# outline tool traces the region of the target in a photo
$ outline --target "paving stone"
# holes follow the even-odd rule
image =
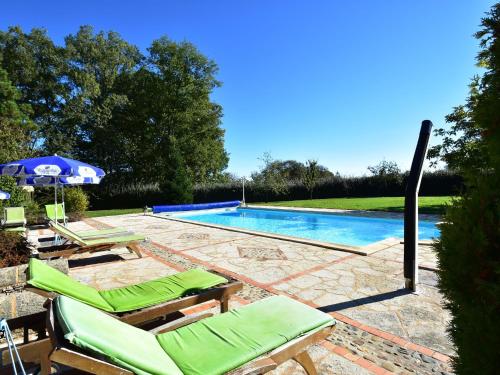
[[[250,302],[266,297],[277,291],[312,302],[327,311],[338,312],[361,323],[398,336],[446,354],[453,354],[453,348],[446,335],[445,328],[449,315],[442,307],[442,298],[436,287],[436,277],[435,272],[420,270],[422,284],[418,294],[406,293],[403,289],[402,262],[402,246],[394,246],[365,257],[317,247],[250,235],[238,238],[239,234],[214,228],[200,227],[194,225],[138,215],[110,217],[102,221],[105,225],[129,227],[139,233],[150,231],[155,241],[169,248],[174,248],[177,252],[171,252],[152,243],[144,244],[145,248],[157,257],[184,269],[207,268],[199,262],[203,261],[242,276],[249,281],[237,295]],[[327,339],[334,344],[359,355],[381,368],[394,372],[426,374],[451,373],[450,364],[427,357],[425,361],[419,353],[338,320],[336,332]],[[326,350],[315,348],[313,361],[318,365],[319,373],[366,374],[365,370],[344,358]],[[123,284],[128,279],[139,279],[140,269],[130,259],[121,266],[132,268],[117,277],[109,273],[101,278],[89,275],[95,267],[79,269],[82,281],[104,284],[105,276]],[[292,361],[288,361],[272,374],[303,374],[302,370]],[[167,272],[177,272],[166,264],[156,267],[153,263],[159,261],[151,259],[146,261],[149,279],[162,268]],[[242,257],[237,247],[246,247],[252,249],[279,249],[283,256],[273,252],[249,250]],[[432,263],[434,255],[430,247],[419,252],[424,262]],[[256,286],[264,284],[264,288]]]

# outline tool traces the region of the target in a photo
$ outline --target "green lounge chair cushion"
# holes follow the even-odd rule
[[[54,222],[51,222],[50,225],[56,229],[61,235],[68,239],[84,246],[89,246],[105,244],[117,244],[130,242],[135,241],[142,241],[146,238],[142,235],[133,234],[127,235],[96,239],[85,239],[79,236],[78,234],[63,226]]]
[[[104,244],[115,244],[131,242],[136,241],[144,241],[145,239],[146,238],[142,235],[136,234],[129,234],[131,235],[116,236],[97,239],[84,240],[82,239],[83,243],[87,246],[97,245]]]
[[[294,300],[283,296],[273,296],[214,317],[208,318],[173,331],[158,335],[156,339],[181,370],[185,374],[197,374],[202,375],[221,374],[238,367],[302,335],[334,324],[334,319],[326,314]]]
[[[200,269],[195,269],[134,285],[107,290],[99,291],[75,280],[35,258],[30,258],[27,283],[40,289],[68,296],[85,303],[108,312],[123,312],[136,310],[172,300],[193,292],[208,288],[227,282],[225,278]]]
[[[49,205],[45,205],[46,215],[49,219],[55,221],[56,219],[56,209],[54,204],[47,204]],[[62,204],[57,204],[57,217],[58,221],[60,220],[64,220],[65,216],[66,218],[65,213]]]
[[[208,318],[173,331],[155,336],[119,321],[97,310],[73,300],[61,296],[54,300],[56,316],[66,339],[78,347],[103,355],[112,362],[140,374],[148,373],[155,374],[215,375],[224,373],[240,366],[300,336],[334,324],[334,320],[328,315],[298,302],[282,296],[274,296],[214,317]]]
[[[29,262],[27,279],[27,283],[33,286],[50,292],[54,292],[71,297],[82,302],[103,310],[112,312],[113,308],[109,305],[96,289],[81,283],[71,278],[58,270],[35,258],[31,258]]]
[[[106,229],[98,230],[89,230],[73,232],[74,233],[82,239],[99,238],[99,236],[106,236],[120,234],[126,234],[130,233],[129,231],[123,228],[117,227],[115,228]]]
[[[24,227],[6,227],[8,228],[4,228],[3,230],[9,232],[25,232],[26,230],[26,228]]]
[[[3,223],[3,225],[7,226],[20,225],[18,224],[24,225],[26,222],[25,216],[24,207],[6,207],[5,210],[5,219]]]
[[[175,299],[191,293],[195,293],[208,288],[227,282],[225,278],[200,269],[193,269],[158,279],[124,287],[99,291],[101,297],[112,307],[114,312],[124,312],[138,309]]]
[[[132,371],[137,374],[156,374],[183,375],[180,370],[164,351],[153,334],[134,327],[120,321],[100,311],[61,295],[54,300],[54,311],[65,338],[73,344],[85,350],[104,356],[111,362]]]

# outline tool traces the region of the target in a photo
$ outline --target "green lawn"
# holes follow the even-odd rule
[[[375,198],[334,198],[324,199],[302,200],[261,203],[250,203],[252,204],[273,206],[292,207],[315,208],[339,209],[365,210],[402,212],[404,208],[404,197],[377,197]],[[444,212],[444,206],[451,201],[452,197],[445,196],[439,197],[419,197],[419,212],[423,213],[440,214]],[[119,215],[137,213],[143,213],[143,208],[133,208],[131,209],[114,209],[106,210],[86,211],[84,216],[90,218],[94,217]]]
[[[261,205],[290,207],[316,208],[337,209],[368,210],[381,211],[389,211],[402,212],[404,209],[404,197],[376,197],[374,198],[336,198],[322,199],[304,200],[286,201],[263,203],[256,203]],[[445,205],[451,202],[452,197],[448,196],[442,196],[438,197],[419,197],[419,212],[424,213],[439,214],[444,213],[444,209]]]
[[[104,216],[109,216],[120,215],[136,213],[143,213],[143,209],[141,208],[133,208],[131,209],[116,209],[104,210],[86,211],[84,215],[89,218]]]

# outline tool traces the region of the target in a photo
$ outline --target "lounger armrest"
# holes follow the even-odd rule
[[[182,327],[196,322],[203,319],[213,316],[213,313],[200,313],[196,314],[192,314],[165,324],[148,331],[156,335],[159,334],[175,330]]]
[[[258,360],[253,361],[247,365],[245,365],[227,373],[227,375],[252,375],[263,374],[274,369],[278,366],[272,359],[268,357],[263,358]]]

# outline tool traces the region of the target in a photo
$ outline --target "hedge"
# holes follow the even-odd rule
[[[332,177],[319,181],[313,193],[313,198],[360,197],[397,196],[404,196],[407,175],[393,176]],[[157,184],[126,183],[116,184],[107,184],[104,179],[102,184],[85,188],[89,194],[91,209],[134,208],[172,203],[165,200],[165,195]],[[264,202],[309,199],[308,191],[301,181],[290,181],[287,185],[287,193],[275,194],[270,187],[248,182],[245,189],[247,202]],[[455,195],[461,190],[463,182],[460,176],[446,172],[441,171],[437,172],[424,174],[421,185],[420,196],[438,196]],[[194,203],[207,203],[242,199],[242,186],[240,182],[198,185],[194,187]]]

